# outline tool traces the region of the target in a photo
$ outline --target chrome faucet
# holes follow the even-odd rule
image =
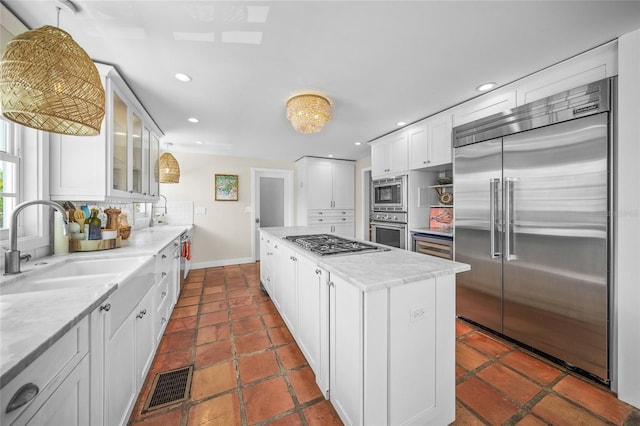
[[[17,218],[20,212],[25,208],[32,205],[40,204],[47,205],[58,210],[62,215],[63,220],[66,226],[67,225],[66,211],[58,204],[54,202],[46,200],[34,200],[18,204],[11,215],[10,226],[10,237],[9,242],[10,246],[10,250],[5,253],[5,274],[16,274],[20,273],[20,261],[21,259],[20,252],[17,248],[17,226],[18,228]],[[64,226],[63,235],[68,235]]]
[[[154,205],[152,209],[151,220],[150,218],[149,226],[152,227],[155,225],[158,219],[155,216],[155,209],[162,208]],[[160,194],[159,197],[162,197],[164,200],[164,215],[168,214],[167,213],[167,199],[164,195]]]

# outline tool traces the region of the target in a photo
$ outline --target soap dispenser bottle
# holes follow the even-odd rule
[[[91,208],[91,215],[87,222],[88,222],[88,229],[89,233],[88,238],[90,240],[101,240],[101,221],[98,217],[98,208]]]

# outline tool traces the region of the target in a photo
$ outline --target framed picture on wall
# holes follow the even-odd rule
[[[216,174],[214,176],[215,197],[215,201],[238,201],[238,175]]]

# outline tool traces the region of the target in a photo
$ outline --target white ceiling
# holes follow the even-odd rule
[[[367,142],[395,129],[399,120],[410,123],[480,94],[474,88],[483,82],[494,81],[502,85],[640,28],[640,1],[227,1],[127,1],[73,0],[79,11],[75,15],[62,8],[59,26],[72,35],[94,60],[115,65],[164,133],[163,142],[173,142],[172,150],[292,161],[304,155],[357,159],[368,156],[368,145],[355,146],[354,142]],[[287,122],[284,103],[289,96],[305,88],[326,93],[333,103],[332,119],[319,134],[297,134]],[[1,1],[30,28],[56,24],[56,1],[6,0]],[[181,83],[172,76],[178,71],[194,77],[191,83]],[[198,117],[198,124],[187,123],[187,117]]]

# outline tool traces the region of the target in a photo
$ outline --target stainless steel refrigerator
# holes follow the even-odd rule
[[[612,95],[615,91],[615,79],[607,79],[587,85],[455,128],[454,143],[455,260],[471,265],[471,270],[457,275],[457,314],[584,371],[605,382],[609,382],[609,314],[612,183]]]

